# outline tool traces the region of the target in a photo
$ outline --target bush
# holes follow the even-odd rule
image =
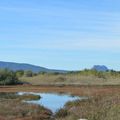
[[[1,69],[0,72],[0,85],[13,85],[18,84],[18,79],[15,72],[11,71],[7,69]]]
[[[24,75],[24,71],[23,70],[20,70],[16,71],[16,76],[18,77],[22,77]]]
[[[25,71],[24,75],[27,77],[32,77],[33,76],[33,72],[29,70],[27,71]]]

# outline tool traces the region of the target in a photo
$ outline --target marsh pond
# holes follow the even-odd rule
[[[30,94],[40,96],[40,99],[36,100],[27,100],[23,102],[25,102],[34,104],[41,105],[49,109],[54,113],[55,112],[59,109],[64,107],[65,103],[67,103],[69,101],[73,101],[78,99],[81,100],[86,98],[84,97],[74,96],[67,94],[53,93],[38,93],[28,92],[30,93],[26,92],[19,92],[18,95]]]

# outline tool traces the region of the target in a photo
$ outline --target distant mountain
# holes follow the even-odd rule
[[[109,69],[104,65],[94,65],[92,69],[94,70],[101,71],[108,71]]]
[[[50,69],[38,66],[29,64],[21,63],[7,62],[0,61],[0,69],[2,69],[7,68],[14,71],[21,70],[30,70],[37,73],[38,72],[50,72],[48,73],[52,72],[56,72],[63,73],[68,72],[64,70],[58,70]]]

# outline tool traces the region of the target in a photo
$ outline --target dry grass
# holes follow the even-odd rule
[[[32,99],[36,98],[35,97],[31,95],[29,97],[28,95],[20,96],[19,97],[15,95],[10,94],[10,96],[12,96],[12,98],[7,96],[9,96],[9,94],[6,94],[8,95],[4,95],[6,96],[1,98],[3,99],[0,98],[0,116],[2,116],[0,119],[1,120],[3,120],[2,118],[4,118],[4,120],[15,120],[19,119],[20,120],[49,120],[51,116],[51,114],[52,114],[50,110],[48,110],[45,108],[41,106],[34,105],[21,102],[21,100],[30,99],[28,100]]]
[[[91,97],[90,98],[90,99],[82,101],[68,102],[65,106],[65,111],[63,108],[59,114],[57,112],[56,116],[55,120],[77,120],[81,118],[85,118],[89,120],[119,120],[120,118],[120,86],[83,86],[79,87],[67,86],[62,87],[44,86],[1,86],[0,89],[0,91],[5,92],[17,92],[21,91],[36,92],[59,92],[70,93],[74,95],[85,96]],[[0,102],[0,116],[1,116],[8,119],[4,119],[6,120],[50,120],[50,112],[46,111],[44,108],[37,106],[25,104],[15,100],[11,100],[7,101],[3,100],[1,101]],[[0,120],[4,120],[2,119],[0,119]],[[59,116],[58,118],[57,115]]]
[[[66,113],[70,113],[68,114],[64,114],[67,115],[63,117],[64,113],[61,113],[61,109],[60,111],[58,111],[57,115],[59,115],[58,119],[56,120],[77,120],[81,118],[86,118],[88,120],[120,120],[120,93],[115,93],[114,95],[100,96],[95,97],[91,98],[88,100],[86,100],[82,101],[82,102],[78,100],[73,102],[69,102],[65,105],[65,109],[64,107]],[[64,112],[63,109],[62,111]],[[60,115],[59,113],[60,112]]]
[[[51,74],[42,74],[32,77],[23,77],[19,79],[23,82],[27,82],[33,85],[36,85],[49,84],[47,85],[52,84],[56,84],[56,85],[61,84],[70,85],[68,84],[75,85],[120,85],[120,77],[118,76],[114,77],[114,76],[107,75],[104,77],[98,77],[93,75],[89,75],[73,74],[57,74],[59,75]]]

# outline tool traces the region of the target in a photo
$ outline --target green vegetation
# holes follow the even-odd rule
[[[19,96],[15,93],[1,93],[0,96],[0,118],[1,120],[1,116],[7,120],[78,120],[84,118],[88,120],[119,120],[120,118],[120,90],[119,86],[114,87],[112,86],[105,87],[101,86],[102,87],[87,87],[87,89],[86,90],[84,86],[82,89],[77,90],[82,87],[78,87],[73,87],[72,86],[72,91],[70,86],[69,88],[69,91],[67,92],[74,91],[74,94],[72,95],[78,94],[81,96],[80,92],[85,91],[89,94],[85,94],[84,92],[84,96],[89,96],[88,99],[71,101],[67,102],[64,107],[60,109],[54,114],[49,110],[41,106],[30,104],[28,104],[24,102],[21,101],[26,100],[35,100],[40,99],[39,96],[37,96],[25,94],[21,96]],[[38,85],[38,87],[34,86],[37,91],[39,87]],[[57,93],[57,90],[54,89],[54,93],[56,91]],[[4,86],[1,90],[4,88],[5,88]],[[27,88],[25,89],[28,89],[28,85]],[[25,87],[23,86],[22,86],[23,88]],[[33,89],[32,87],[31,91]],[[75,89],[78,88],[77,89],[76,91]]]
[[[33,100],[39,100],[41,97],[38,95],[26,94],[25,94],[21,96],[16,96],[20,99],[18,100],[24,100],[28,101]]]
[[[60,85],[58,84],[63,85],[120,85],[120,72],[112,71],[114,70],[104,72],[100,72],[95,70],[90,70],[84,69],[86,70],[81,71],[65,73],[64,74],[60,73],[39,73],[34,76],[30,77],[25,76],[25,75],[19,79],[23,82],[26,82],[31,84],[34,85],[42,85],[46,84],[49,85],[53,84],[51,85],[57,85],[55,84]]]
[[[1,69],[0,72],[0,85],[13,85],[18,84],[18,79],[15,72],[11,71],[7,69]]]
[[[47,109],[42,106],[35,105],[29,104],[22,102],[22,100],[31,100],[35,99],[35,100],[39,98],[38,96],[32,95],[26,95],[28,94],[21,96],[19,96],[15,93],[0,93],[0,119],[5,120],[3,119],[8,120],[18,120],[16,119],[23,120],[50,120],[50,118],[52,114],[52,112],[51,111]]]
[[[32,71],[28,70],[30,71],[25,71],[24,74],[26,77],[32,77],[33,75]]]
[[[27,94],[19,95],[16,93],[0,93],[0,99],[17,99],[21,101],[24,100],[29,100],[27,101],[34,100],[39,100],[41,97],[39,95]]]
[[[81,119],[83,118],[89,120],[119,120],[120,118],[120,95],[119,93],[115,93],[117,94],[104,96],[99,96],[93,97],[87,100],[83,100],[83,101],[78,100],[71,102],[66,103],[65,107],[57,112],[56,115],[58,115],[57,120],[76,120],[81,118]]]
[[[67,109],[61,108],[63,109],[59,109],[55,114],[55,118],[65,118],[65,117],[70,115],[69,111]]]
[[[83,100],[82,101],[78,100],[71,102],[66,103],[66,105],[61,109],[56,112],[54,116],[51,115],[53,115],[51,111],[47,109],[42,106],[34,105],[21,102],[23,100],[36,100],[40,99],[40,96],[29,95],[25,94],[26,95],[19,96],[16,94],[11,93],[7,94],[1,93],[0,96],[0,118],[1,120],[1,116],[5,118],[7,118],[7,120],[15,120],[20,118],[20,120],[53,120],[76,120],[82,118],[84,118],[88,120],[119,120],[120,118],[120,94],[119,92],[115,92],[114,93],[112,89],[108,89],[112,91],[107,91],[108,94],[100,95],[100,93],[103,93],[103,90],[96,87],[95,89],[90,91],[88,89],[87,93],[91,95],[89,99]],[[115,71],[111,70],[112,71],[101,72],[94,70],[88,70],[86,69],[82,71],[72,72],[61,74],[63,73],[34,73],[31,71],[18,71],[14,72],[6,69],[2,70],[0,70],[0,85],[14,85],[19,83],[19,81],[23,82],[24,83],[29,83],[33,85],[68,85],[76,86],[81,85],[111,85],[118,85],[119,88],[120,82],[120,72]],[[20,86],[21,90],[24,90],[24,86]],[[99,95],[94,92],[98,90],[99,90]],[[103,89],[106,90],[106,88]],[[79,91],[76,92],[79,93]],[[36,86],[35,87],[37,90]]]
[[[94,70],[88,70],[86,69],[82,71],[73,72],[65,73],[56,73],[58,72],[52,73],[48,73],[42,72],[38,73],[34,73],[31,71],[25,71],[21,70],[14,72],[10,70],[6,69],[1,69],[0,72],[0,85],[14,85],[20,83],[28,83],[34,85],[67,85],[120,85],[120,72],[115,71],[111,70],[111,71],[102,72]]]
[[[23,70],[20,70],[16,71],[16,76],[18,77],[22,77],[24,75],[24,71]]]

